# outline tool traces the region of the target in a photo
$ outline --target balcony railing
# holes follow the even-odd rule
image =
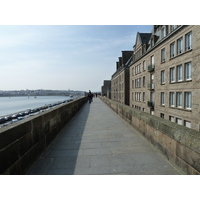
[[[148,70],[149,72],[154,71],[155,66],[156,65],[152,64],[148,66]]]
[[[154,106],[154,102],[150,101],[147,102],[148,107],[149,107],[153,108]]]

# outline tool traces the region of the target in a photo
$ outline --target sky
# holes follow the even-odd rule
[[[100,91],[104,80],[110,80],[116,69],[116,63],[121,55],[123,50],[133,50],[133,46],[135,42],[137,32],[151,32],[152,25],[0,25],[0,90],[15,90],[38,89],[67,90],[96,91]]]
[[[188,5],[177,1],[177,3],[171,0],[163,7],[159,1],[150,1],[146,0],[140,1],[124,0],[123,2],[117,0],[113,1],[103,0],[99,1],[85,0],[86,1],[78,0],[71,1],[61,0],[17,0],[9,0],[1,2],[0,10],[0,90],[11,90],[42,89],[63,90],[100,91],[104,80],[110,80],[116,69],[116,63],[124,50],[133,50],[137,32],[144,32],[149,33],[152,29],[152,24],[195,24],[196,19],[198,19],[198,6],[193,7],[192,20],[188,15],[184,15],[180,18],[175,15],[167,15],[173,3],[173,10],[179,9],[181,4],[182,13],[187,13]],[[195,5],[195,1],[191,0],[190,3]]]

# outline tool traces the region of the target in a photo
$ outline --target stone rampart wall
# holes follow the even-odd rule
[[[0,129],[0,174],[7,175],[16,175],[25,174],[42,153],[55,138],[64,127],[78,111],[83,105],[87,100],[87,96],[82,98],[57,107],[34,116],[28,118],[8,126]]]
[[[176,166],[185,174],[191,175],[195,175],[200,174],[200,132],[177,124],[149,114],[119,103],[104,97],[100,97],[103,101],[128,123],[135,128],[145,137],[158,149],[162,152],[162,153],[170,162]]]

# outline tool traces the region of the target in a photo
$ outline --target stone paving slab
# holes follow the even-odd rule
[[[128,124],[124,121],[105,104],[99,99],[99,98],[95,98],[91,104],[86,103],[73,119],[70,122],[61,132],[31,169],[28,173],[28,175],[177,175],[182,174],[173,166],[142,136]]]

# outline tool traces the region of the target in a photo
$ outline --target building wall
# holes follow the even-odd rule
[[[126,71],[127,70],[123,69],[121,70],[112,77],[111,82],[111,99],[121,103],[124,104],[125,104],[125,96],[126,82],[124,82],[128,79],[125,79]],[[127,89],[126,94],[128,91]]]
[[[111,83],[111,81],[109,80],[104,80],[104,84],[101,88],[101,95],[104,96],[110,97]]]
[[[200,121],[199,123],[200,111],[200,107],[198,99],[200,98],[200,65],[199,67],[200,59],[200,26],[188,26],[178,27],[172,33],[169,26],[165,27],[169,31],[168,35],[153,47],[130,67],[130,106],[143,111],[168,120],[171,120],[182,125],[189,126],[193,129],[199,131]],[[185,50],[185,46],[186,34],[192,32],[192,49]],[[186,71],[185,67],[186,63],[191,63],[192,76],[190,81],[185,79],[185,75]],[[183,37],[183,50],[180,55],[177,55],[178,39]],[[191,92],[191,109],[187,109],[185,105],[187,92]],[[175,56],[171,59],[170,52],[170,45],[175,41]],[[178,81],[178,66],[182,64],[182,81]],[[149,73],[148,68],[151,64],[151,57],[154,56],[154,70]],[[170,92],[174,93],[174,106],[170,106]],[[178,107],[178,95],[182,92],[182,107]],[[170,69],[174,67],[174,81],[171,83]],[[165,83],[161,84],[161,71],[165,71]],[[165,48],[165,59],[162,63],[161,56],[161,50]],[[161,91],[165,94],[163,106],[161,104]],[[154,80],[153,85],[151,79],[153,73],[154,75]],[[151,93],[154,93],[154,100],[151,99]],[[153,108],[148,102],[154,102]],[[146,63],[146,69],[143,65],[144,60]]]
[[[147,113],[134,109],[129,106],[121,104],[117,102],[103,97],[99,97],[109,106],[121,117],[128,123],[135,128],[146,138],[164,155],[166,159],[181,170],[184,174],[193,175],[200,175],[200,145],[199,147],[200,139],[199,132],[180,125],[174,123],[163,119],[159,117],[151,115]]]

